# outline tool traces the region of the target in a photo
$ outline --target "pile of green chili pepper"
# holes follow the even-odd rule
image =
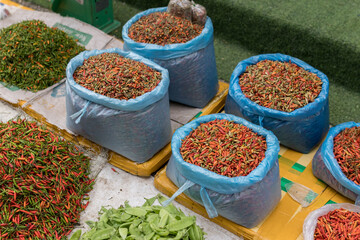
[[[38,125],[34,122],[19,119],[0,124],[0,239],[64,239],[72,230],[74,224],[78,222],[82,210],[86,208],[88,203],[84,204],[86,193],[92,188],[93,180],[88,178],[89,158],[84,155],[72,144],[61,139],[53,133]]]
[[[81,229],[74,233],[70,240],[98,240],[102,239],[121,240],[135,240],[140,239],[144,240],[163,239],[169,239],[178,240],[182,239],[187,240],[204,240],[204,233],[200,227],[196,225],[196,219],[192,216],[187,216],[171,204],[165,207],[152,204],[157,200],[161,202],[167,199],[159,195],[147,200],[141,207],[131,207],[127,202],[118,209],[107,209],[103,207],[100,212],[102,214],[98,222],[87,222],[91,229],[82,236],[81,235]]]
[[[79,53],[85,50],[85,48],[77,44],[78,43],[64,32],[56,28],[48,27],[44,22],[37,20],[28,20],[10,26],[1,30],[0,35],[0,81],[10,85],[16,86],[22,89],[29,90],[35,92],[46,88],[58,82],[65,77],[65,71],[68,61]]]

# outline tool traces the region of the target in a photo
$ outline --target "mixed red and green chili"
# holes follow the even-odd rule
[[[293,63],[289,62],[274,61],[268,60],[264,60],[253,65],[249,65],[244,73],[239,78],[239,84],[244,95],[252,101],[264,107],[286,112],[291,112],[299,108],[303,107],[312,102],[317,98],[321,91],[322,87],[322,81],[317,75],[304,69]]]
[[[163,46],[169,44],[181,43],[185,43],[200,35],[204,27],[198,24],[194,24],[189,20],[179,17],[170,14],[166,12],[156,12],[142,17],[131,26],[128,31],[128,36],[136,42],[144,43],[148,43],[155,44]]]
[[[265,157],[265,153],[267,146],[265,137],[256,133],[246,126],[230,121],[224,119],[220,120],[218,119],[206,123],[202,123],[187,136],[183,139],[180,153],[185,161],[209,170],[223,176],[231,177],[246,176],[258,166]]]
[[[92,56],[84,60],[83,64],[76,69],[73,75],[75,81],[80,85],[94,92],[108,97],[122,100],[126,100],[135,98],[153,90],[160,82],[162,78],[161,72],[155,70],[143,63],[138,61],[123,57],[116,53],[103,53],[98,55]]]
[[[85,209],[88,203],[83,202],[88,191],[92,188],[93,180],[88,177],[89,158],[79,151],[73,144],[63,140],[53,133],[33,122],[19,119],[0,124],[0,239],[50,239],[64,239],[72,230],[74,225],[78,222],[80,212]]]

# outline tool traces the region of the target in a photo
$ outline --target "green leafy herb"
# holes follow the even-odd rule
[[[171,239],[178,240],[182,239],[195,240],[204,240],[204,233],[200,227],[196,225],[196,221],[195,217],[187,216],[180,210],[176,208],[171,204],[165,207],[157,205],[153,205],[156,199],[157,201],[162,202],[166,199],[160,195],[146,200],[142,207],[131,207],[127,202],[118,209],[111,208],[107,209],[103,207],[100,212],[101,216],[98,222],[87,222],[91,229],[81,237],[79,235],[77,231],[70,240],[98,240],[102,239],[117,240],[134,240],[141,239],[145,240],[162,239]]]

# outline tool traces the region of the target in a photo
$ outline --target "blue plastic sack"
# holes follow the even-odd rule
[[[325,140],[314,156],[312,163],[313,173],[316,177],[322,180],[334,189],[343,195],[355,201],[360,194],[360,186],[356,184],[352,181],[348,179],[342,171],[337,161],[334,156],[333,150],[334,144],[333,140],[336,135],[346,128],[352,128],[350,127],[360,126],[360,123],[351,122],[347,122],[338,125],[330,129]]]
[[[236,223],[246,227],[251,228],[259,224],[272,210],[277,204],[281,197],[281,192],[278,161],[279,143],[277,139],[273,133],[261,127],[251,123],[241,118],[228,114],[214,114],[201,117],[191,122],[176,130],[171,140],[172,155],[166,170],[167,175],[175,185],[179,187],[179,191],[172,196],[165,204],[169,202],[182,192],[183,192],[192,199],[205,207],[209,217],[215,217],[220,215]],[[266,137],[267,147],[265,157],[258,167],[251,172],[248,176],[243,176],[231,178],[217,174],[213,172],[195,165],[185,162],[180,153],[180,149],[183,139],[202,123],[211,121],[217,119],[226,119],[246,126],[261,135]]]
[[[216,95],[218,88],[217,72],[213,42],[213,26],[210,18],[208,17],[204,28],[201,34],[195,38],[185,43],[177,44],[170,44],[163,46],[153,44],[141,43],[133,41],[128,35],[128,31],[132,24],[133,24],[142,17],[154,12],[163,12],[167,10],[166,6],[161,8],[155,8],[147,10],[136,15],[125,24],[122,30],[122,35],[124,42],[124,50],[129,50],[154,61],[169,71],[170,81],[169,94],[170,100],[194,107],[203,107]]]
[[[287,55],[279,54],[264,54],[251,57],[239,63],[233,72],[230,81],[229,92],[225,106],[225,112],[242,117],[271,131],[276,135],[282,145],[303,153],[308,153],[318,144],[319,144],[329,129],[329,109],[328,105],[329,83],[327,76],[318,70],[312,67],[306,63],[296,58]],[[242,92],[239,83],[239,76],[246,71],[246,66],[253,65],[262,60],[269,60],[286,62],[290,61],[310,72],[314,73],[322,80],[322,89],[318,97],[311,103],[290,113],[264,107],[257,104],[246,97]]]
[[[124,156],[135,162],[144,162],[148,160],[168,143],[170,142],[171,136],[170,113],[168,94],[169,79],[167,70],[152,62],[134,53],[124,51],[115,48],[113,49],[86,51],[81,53],[72,59],[69,63],[66,70],[67,77],[66,84],[66,97],[67,127],[72,131],[98,144]],[[113,99],[89,90],[76,83],[73,78],[73,74],[77,67],[81,66],[84,60],[92,56],[106,53],[116,53],[126,58],[129,58],[141,62],[162,73],[162,79],[158,85],[150,92],[144,94],[134,99],[125,100]]]

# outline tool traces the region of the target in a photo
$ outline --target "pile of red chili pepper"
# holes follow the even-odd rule
[[[334,240],[340,240],[344,239],[355,240],[360,239],[360,213],[354,212],[341,208],[329,212],[325,215],[318,218],[317,223],[314,234],[314,240],[325,240],[329,239]]]
[[[179,17],[170,14],[166,12],[155,12],[148,15],[142,17],[130,27],[128,32],[128,36],[136,42],[144,43],[148,43],[155,44],[163,46],[167,44],[184,43],[189,41],[198,36],[203,31],[203,26],[196,24],[194,24],[189,20]]]
[[[306,70],[293,63],[289,62],[274,61],[268,60],[264,60],[252,65],[248,66],[243,74],[239,78],[239,84],[244,95],[252,101],[264,107],[286,112],[291,112],[299,108],[303,107],[312,102],[317,98],[321,91],[322,87],[322,81],[317,75]]]
[[[221,120],[217,119],[206,123],[202,123],[187,136],[183,140],[180,152],[184,160],[189,163],[202,167],[218,174],[230,177],[246,176],[258,166],[265,157],[265,153],[267,146],[265,137],[256,133],[246,126],[230,121],[223,119]]]
[[[83,65],[78,67],[73,74],[74,80],[80,85],[94,92],[108,97],[122,100],[126,100],[135,98],[153,90],[160,82],[162,78],[161,72],[155,70],[143,63],[127,58],[125,58],[116,53],[105,53],[93,56],[92,56],[84,60]]]
[[[333,139],[334,145],[333,150],[334,156],[340,166],[341,169],[345,176],[356,184],[360,184],[360,127],[353,127],[351,128],[347,128],[345,129],[335,136],[334,141]]]
[[[88,178],[89,158],[85,156],[72,144],[61,139],[53,133],[38,125],[34,122],[19,119],[0,124],[0,239],[64,239],[72,230],[74,224],[78,222],[80,212],[85,209],[88,203],[84,204],[86,193],[92,188],[93,180]]]

